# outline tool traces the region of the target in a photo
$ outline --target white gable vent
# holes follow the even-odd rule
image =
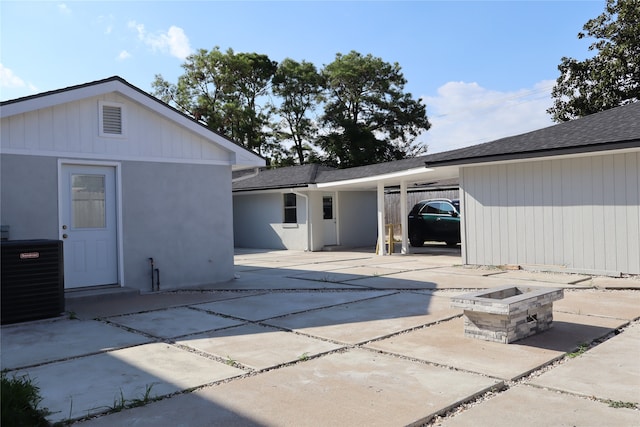
[[[100,102],[99,115],[100,136],[107,137],[120,137],[124,136],[124,105],[115,103]]]

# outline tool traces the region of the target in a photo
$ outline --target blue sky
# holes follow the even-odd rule
[[[174,83],[180,74],[185,56],[197,49],[232,48],[237,52],[258,52],[278,61],[287,57],[311,62],[320,67],[331,62],[337,54],[354,50],[379,57],[388,62],[398,62],[408,82],[405,89],[426,103],[432,129],[419,137],[419,141],[429,146],[429,152],[437,152],[483,142],[552,125],[545,111],[551,104],[550,91],[559,73],[556,68],[564,55],[581,59],[594,55],[588,49],[590,41],[576,38],[585,23],[603,12],[606,0],[570,1],[293,1],[12,1],[0,0],[0,100],[7,100],[118,75],[147,92],[156,73]]]

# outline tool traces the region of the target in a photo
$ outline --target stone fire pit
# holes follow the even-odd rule
[[[519,340],[550,328],[553,320],[552,307],[553,301],[563,299],[563,290],[556,288],[542,288],[523,286],[504,286],[470,293],[451,298],[451,306],[464,309],[464,336],[495,342],[510,343]]]

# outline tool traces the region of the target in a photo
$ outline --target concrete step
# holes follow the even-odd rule
[[[107,297],[118,297],[139,295],[140,291],[136,289],[118,286],[113,286],[109,286],[89,287],[70,290],[65,290],[65,302],[86,302],[98,300]]]

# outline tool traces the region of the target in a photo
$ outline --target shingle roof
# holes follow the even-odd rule
[[[555,155],[616,149],[640,146],[640,101],[623,106],[618,107],[570,121],[527,133],[504,138],[490,142],[456,150],[426,156],[424,160],[429,165],[461,164],[518,158],[542,157]]]
[[[233,191],[245,191],[259,189],[294,188],[299,187],[304,187],[310,184],[316,183],[317,176],[319,171],[330,170],[336,170],[329,167],[317,164],[308,164],[304,165],[278,168],[274,169],[266,169],[262,170],[255,176],[233,182]],[[242,178],[242,174],[234,174],[234,179]],[[245,171],[244,175],[247,175]]]
[[[234,191],[307,186],[308,184],[325,183],[369,177],[423,167],[470,164],[492,161],[541,157],[573,153],[603,151],[621,148],[640,147],[640,101],[535,131],[465,148],[417,157],[352,168],[338,169],[315,165],[306,165],[275,169],[261,172],[256,176],[243,181],[236,182],[233,186]]]

